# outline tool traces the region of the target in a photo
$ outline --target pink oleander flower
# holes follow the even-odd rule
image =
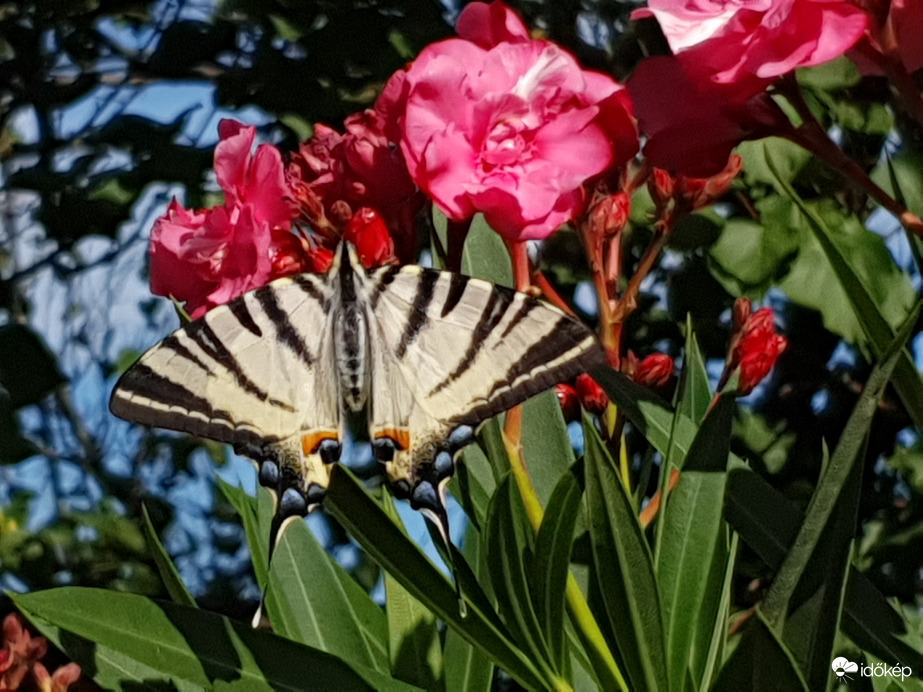
[[[219,126],[220,141],[215,150],[215,170],[219,184],[225,193],[225,205],[198,211],[188,210],[173,199],[166,213],[156,221],[151,234],[151,286],[154,293],[183,301],[191,318],[197,318],[213,307],[224,303],[277,277],[286,264],[281,255],[291,249],[292,221],[296,214],[286,182],[280,152],[271,145],[260,145],[254,154],[255,129],[230,120],[222,120]],[[295,260],[288,264],[293,272],[307,269],[305,263]]]
[[[377,106],[388,121],[388,131],[399,140],[412,179],[453,221],[462,221],[481,211],[494,229],[511,240],[544,238],[582,212],[585,201],[583,184],[632,158],[639,147],[627,90],[609,77],[582,69],[571,55],[549,41],[530,39],[524,23],[504,3],[471,3],[467,5],[458,20],[460,38],[446,40],[427,47],[407,70],[392,76]]]
[[[709,177],[723,168],[733,147],[744,140],[760,138],[788,126],[787,120],[765,93],[767,87],[797,68],[821,64],[846,53],[864,34],[870,17],[849,0],[651,0],[648,8],[636,11],[633,17],[656,17],[675,54],[643,61],[627,83],[637,109],[641,129],[649,138],[644,157],[656,166],[695,177]]]
[[[647,8],[635,12],[634,17],[655,16],[674,53],[693,52],[698,63],[704,66],[714,82],[724,84],[751,82],[754,78],[771,81],[797,68],[822,64],[842,55],[856,43],[866,30],[869,16],[850,0],[650,0]]]

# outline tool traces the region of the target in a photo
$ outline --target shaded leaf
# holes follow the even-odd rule
[[[454,553],[454,560],[467,602],[467,617],[460,614],[453,586],[422,552],[417,545],[409,540],[356,481],[347,470],[337,464],[333,469],[332,480],[325,503],[328,510],[350,532],[360,545],[410,593],[468,641],[488,654],[494,662],[527,687],[543,687],[543,677],[527,655],[514,644],[459,552]]]
[[[172,560],[157,536],[153,526],[146,506],[142,504],[142,527],[149,552],[152,556],[165,586],[173,601],[179,604],[196,607],[195,600],[187,588]]]
[[[616,473],[613,463],[590,420],[585,418],[587,493],[588,512],[597,582],[611,628],[632,686],[638,689],[668,689],[667,666],[661,604],[650,551],[633,508],[632,502]]]
[[[534,606],[537,617],[542,626],[545,640],[548,644],[558,670],[562,670],[566,656],[564,619],[565,605],[565,595],[576,521],[579,513],[583,492],[573,471],[562,476],[548,503],[543,520],[536,537],[531,579]]]
[[[414,689],[361,666],[348,665],[331,655],[206,611],[170,603],[159,603],[140,596],[95,589],[70,587],[44,591],[26,595],[10,594],[17,605],[42,632],[106,689],[122,689],[133,683],[145,685],[168,684],[178,690],[198,690],[222,685],[255,690],[304,690],[306,680],[323,680],[325,685],[347,689]]]
[[[716,692],[738,692],[742,690],[749,690],[753,692],[774,692],[778,690],[802,690],[808,692],[809,688],[806,681],[801,676],[791,655],[773,633],[769,626],[757,615],[751,619],[743,633],[740,641],[722,669],[712,690]]]

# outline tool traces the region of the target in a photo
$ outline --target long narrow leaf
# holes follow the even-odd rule
[[[451,627],[446,633],[443,653],[445,677],[445,685],[447,692],[489,692],[492,685],[495,667],[484,651],[467,640]],[[463,552],[467,561],[474,566],[477,575],[487,582],[486,565],[482,555],[480,533],[470,524],[464,540]]]
[[[726,510],[727,519],[744,540],[770,568],[779,568],[788,549],[798,532],[800,515],[798,508],[760,476],[741,464],[729,476]],[[916,670],[923,670],[923,642],[916,641],[910,627],[865,575],[852,566],[849,571],[844,598],[842,625],[843,631],[857,645],[882,659],[902,662]]]
[[[498,602],[499,610],[507,625],[521,645],[525,646],[533,659],[549,680],[555,671],[550,651],[533,605],[527,573],[531,566],[531,529],[518,493],[509,475],[494,494],[488,515],[486,539],[487,559],[493,590]]]
[[[837,501],[838,497],[865,442],[866,435],[880,398],[902,353],[905,344],[915,326],[919,307],[910,316],[895,338],[885,351],[882,361],[874,368],[842,434],[838,444],[811,500],[801,530],[779,571],[763,604],[763,613],[770,625],[777,627],[783,623],[791,596],[817,544]]]
[[[588,418],[584,424],[586,445],[587,502],[594,559],[599,587],[612,630],[633,688],[649,690],[668,690],[669,686],[661,605],[650,552],[628,494],[616,473],[612,461]]]
[[[153,526],[146,506],[142,504],[142,526],[146,542],[156,564],[158,571],[171,598],[174,602],[184,605],[196,607],[196,601],[188,590],[172,560],[157,536]]]
[[[781,690],[792,692],[799,690],[807,692],[810,688],[799,672],[792,655],[776,637],[771,628],[757,615],[748,624],[736,648],[722,669],[712,691],[717,692],[738,692],[745,689],[751,692],[775,692]]]
[[[345,661],[386,672],[390,670],[387,645],[387,628],[385,615],[368,594],[324,549],[304,522],[298,521],[290,526],[282,535],[276,547],[270,573],[270,587],[267,594],[266,608],[276,631],[296,641],[333,654]]]
[[[10,594],[17,605],[41,631],[75,661],[105,689],[127,689],[133,685],[188,690],[210,689],[231,684],[242,690],[304,690],[307,680],[322,680],[332,688],[406,690],[413,688],[367,668],[345,663],[332,655],[206,611],[170,603],[159,603],[140,596],[96,589],[69,587],[24,595]]]
[[[386,610],[391,671],[396,678],[429,690],[443,690],[443,659],[440,639],[434,615],[395,580],[389,573],[385,571]],[[385,510],[396,524],[400,521],[394,502],[387,494],[383,501]]]
[[[713,621],[715,614],[702,612],[703,604],[717,602],[714,594],[707,594],[706,589],[710,584],[709,575],[716,571],[722,573],[727,560],[726,534],[723,509],[727,464],[735,403],[732,397],[722,396],[705,419],[688,452],[678,485],[670,495],[665,507],[656,567],[667,632],[667,648],[672,689],[681,689],[694,646],[707,649],[709,641],[695,643],[696,624],[701,616]]]
[[[399,581],[403,587],[470,642],[484,651],[501,667],[526,687],[543,688],[543,676],[529,658],[510,638],[483,595],[468,600],[467,616],[461,616],[453,586],[414,543],[410,541],[371,498],[346,469],[335,465],[325,506],[376,561]],[[480,590],[474,578],[465,578],[462,582],[467,597]],[[466,573],[459,569],[459,577]],[[459,554],[458,563],[463,562]]]
[[[559,670],[563,669],[566,654],[564,621],[566,589],[576,520],[581,506],[582,491],[574,473],[565,473],[552,494],[537,536],[532,569],[533,600],[538,618],[550,647],[555,664]]]

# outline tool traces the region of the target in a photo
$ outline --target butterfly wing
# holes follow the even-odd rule
[[[142,424],[176,430],[235,445],[241,452],[276,465],[263,468],[267,477],[278,477],[280,496],[289,484],[306,495],[312,483],[326,489],[330,474],[317,457],[318,448],[325,439],[341,440],[342,435],[336,383],[322,364],[333,362],[330,300],[334,295],[326,276],[303,275],[290,279],[281,279],[208,312],[205,316],[179,329],[144,354],[118,381],[109,404],[114,415]],[[292,479],[297,475],[303,482],[295,483]]]
[[[369,301],[372,305],[385,377],[372,377],[372,437],[386,427],[404,427],[409,433],[408,455],[401,455],[402,464],[389,467],[390,481],[408,476],[412,487],[416,470],[448,446],[449,433],[460,426],[473,426],[550,387],[605,361],[605,356],[594,334],[579,321],[531,295],[500,288],[488,282],[452,273],[411,266],[381,269],[371,274]]]

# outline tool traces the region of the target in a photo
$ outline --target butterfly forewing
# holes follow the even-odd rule
[[[448,428],[460,424],[474,425],[554,385],[605,361],[605,357],[594,335],[582,323],[531,295],[497,287],[488,282],[451,273],[408,266],[396,271],[392,268],[381,269],[371,276],[372,296],[384,348],[388,351],[420,408]],[[387,285],[376,298],[376,286]]]
[[[327,278],[305,275],[292,279],[282,279],[208,312],[206,316],[180,329],[149,350],[117,383],[109,407],[118,416],[148,425],[187,432],[199,436],[240,445],[257,445],[285,440],[306,430],[339,428],[339,413],[335,383],[325,365],[333,359],[329,307],[331,292]]]

